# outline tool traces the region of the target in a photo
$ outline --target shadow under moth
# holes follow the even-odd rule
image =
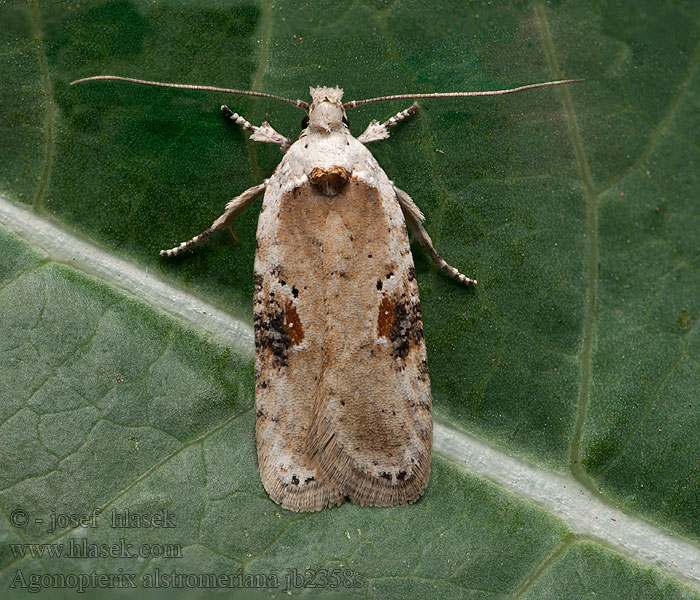
[[[254,270],[255,394],[257,455],[263,486],[274,501],[293,511],[313,511],[342,503],[346,498],[363,506],[396,506],[416,501],[424,491],[429,478],[432,441],[431,395],[420,303],[408,232],[423,245],[436,266],[464,284],[477,284],[442,259],[423,226],[423,214],[406,192],[394,185],[365,145],[389,137],[388,129],[417,111],[416,103],[382,123],[373,120],[357,139],[349,131],[346,110],[365,104],[387,100],[498,95],[577,81],[567,80],[533,84],[505,90],[393,95],[343,103],[341,88],[310,87],[312,104],[258,92],[203,86],[155,82],[115,76],[97,76],[74,81],[113,80],[175,88],[207,90],[268,98],[289,103],[305,111],[301,133],[294,142],[275,131],[266,121],[257,127],[222,105],[224,115],[252,133],[252,140],[278,144],[285,154],[272,176],[228,202],[225,212],[205,231],[172,249],[160,251],[162,256],[173,256],[201,242],[219,229],[232,228],[238,215],[263,194],[257,229]]]

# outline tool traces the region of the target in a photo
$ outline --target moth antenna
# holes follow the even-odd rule
[[[368,99],[347,102],[343,106],[344,109],[351,109],[363,105],[376,102],[404,99],[439,98],[454,97],[468,97],[498,95],[513,93],[535,88],[565,84],[584,81],[581,79],[571,79],[569,80],[561,80],[525,85],[509,89],[484,91],[462,92],[429,93],[421,94],[402,94],[385,96]]]
[[[107,75],[100,75],[79,79],[71,82],[70,85],[76,84],[89,81],[104,80],[124,81],[144,85],[175,88],[181,89],[210,91],[260,97],[281,101],[287,103],[304,110],[308,110],[309,106],[308,103],[300,100],[293,100],[271,94],[260,92],[233,89],[211,86],[184,84],[168,83],[144,80],[126,77]]]

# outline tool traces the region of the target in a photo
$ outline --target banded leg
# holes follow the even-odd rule
[[[398,113],[383,123],[373,120],[362,134],[357,139],[363,144],[388,138],[389,136],[388,127],[395,125],[417,111],[419,105],[414,102],[410,107]]]
[[[275,131],[265,120],[260,127],[253,125],[243,117],[229,109],[226,105],[222,105],[221,110],[225,117],[230,119],[243,128],[252,132],[251,139],[255,141],[270,143],[274,143],[280,145],[283,151],[286,151],[293,142]]]
[[[235,238],[238,239],[237,235],[234,229],[235,220],[254,200],[264,192],[267,184],[267,180],[261,184],[250,188],[227,203],[225,212],[219,217],[214,222],[208,229],[189,240],[181,243],[180,245],[170,249],[160,251],[160,256],[165,256],[172,257],[206,240],[211,234],[220,229],[226,228],[230,228]]]
[[[430,237],[422,224],[424,217],[421,211],[406,192],[394,186],[395,192],[405,218],[408,229],[425,248],[436,266],[452,277],[467,285],[476,285],[477,281],[462,274],[455,268],[448,264],[440,255],[434,247]]]

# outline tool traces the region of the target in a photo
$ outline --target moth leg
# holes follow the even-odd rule
[[[251,139],[255,141],[278,144],[284,152],[291,146],[292,141],[277,132],[265,120],[260,127],[253,125],[243,117],[229,109],[226,105],[222,105],[221,110],[225,117],[230,119],[245,129],[252,132]]]
[[[383,123],[373,120],[362,134],[357,139],[363,144],[388,138],[389,136],[388,127],[395,125],[417,111],[419,105],[415,102],[408,108],[399,112]]]
[[[436,266],[461,282],[468,285],[476,285],[477,281],[467,277],[446,262],[440,255],[434,247],[430,237],[422,224],[424,220],[424,216],[418,207],[406,192],[394,186],[397,198],[402,209],[409,230],[414,238],[418,240],[425,248]]]
[[[225,212],[219,217],[214,222],[209,228],[191,239],[171,249],[159,251],[160,256],[174,256],[206,240],[211,234],[220,229],[229,227],[237,241],[238,237],[234,229],[234,224],[237,217],[259,196],[264,192],[267,184],[267,180],[261,184],[251,187],[227,203]]]

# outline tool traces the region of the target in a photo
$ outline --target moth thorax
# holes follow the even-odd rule
[[[309,181],[314,185],[325,195],[331,197],[337,195],[349,179],[349,173],[344,167],[336,165],[326,169],[318,167],[313,169],[309,175]]]
[[[343,122],[344,114],[342,106],[328,102],[325,102],[311,107],[309,114],[309,125],[315,130],[323,132],[328,132],[341,130],[345,129]]]

